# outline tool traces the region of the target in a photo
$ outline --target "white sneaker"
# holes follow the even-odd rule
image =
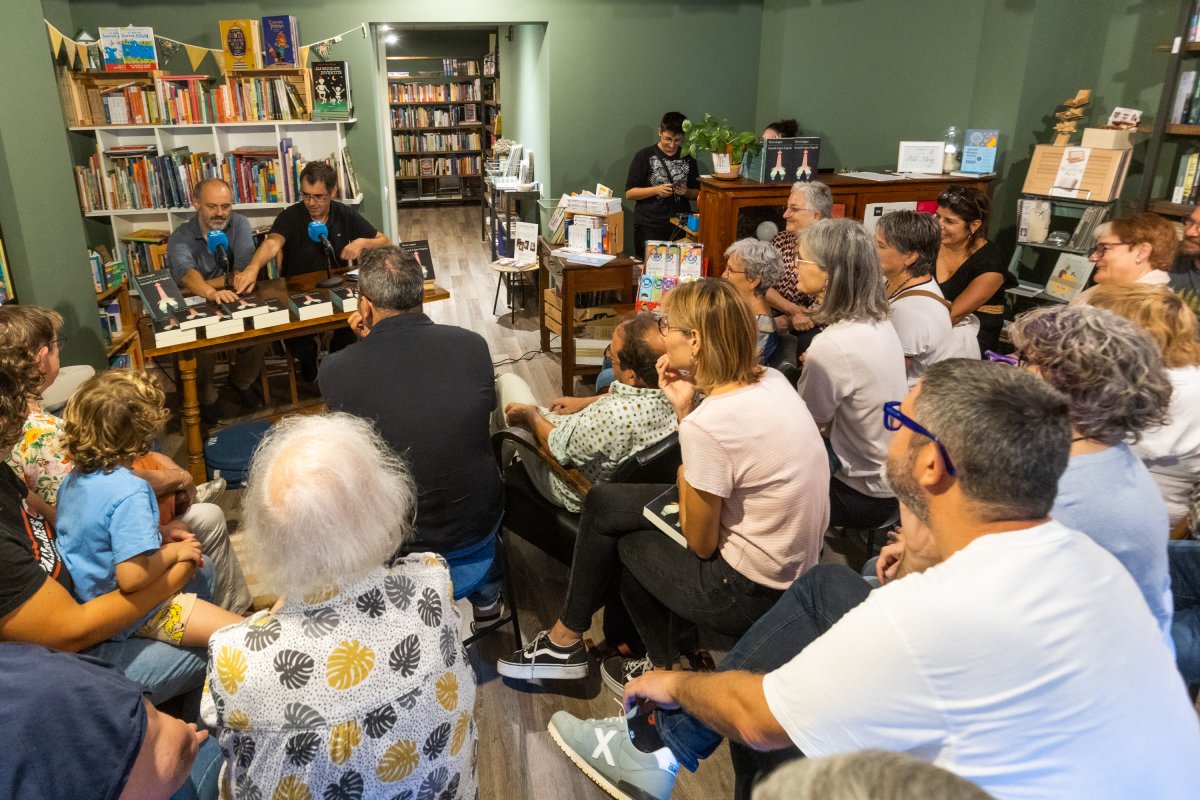
[[[197,485],[195,503],[211,503],[216,501],[225,491],[227,484],[226,480],[219,477],[211,481]]]

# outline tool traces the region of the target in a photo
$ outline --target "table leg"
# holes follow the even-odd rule
[[[179,354],[176,365],[182,396],[182,429],[187,455],[187,467],[197,485],[207,480],[203,449],[203,439],[201,433],[197,387],[196,383],[197,361],[194,351]]]
[[[571,270],[564,270],[562,284],[562,333],[560,338],[561,346],[561,365],[563,396],[574,396],[575,356],[574,327],[575,296]]]

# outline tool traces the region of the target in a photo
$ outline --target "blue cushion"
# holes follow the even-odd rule
[[[239,488],[243,485],[252,455],[260,440],[272,424],[269,420],[256,420],[228,426],[209,437],[204,444],[204,453],[208,478],[222,477],[227,481],[228,488]]]

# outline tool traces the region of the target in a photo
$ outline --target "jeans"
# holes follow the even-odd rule
[[[864,601],[870,592],[868,584],[850,568],[839,565],[818,565],[798,578],[773,607],[753,625],[719,664],[717,670],[744,670],[756,673],[767,673],[784,665],[835,624],[844,614]],[[719,746],[722,737],[682,710],[656,709],[655,726],[663,740],[682,765],[692,771]],[[802,754],[794,747],[772,752],[758,753],[731,742],[731,754],[734,760],[736,797],[747,797],[756,776]]]
[[[172,795],[171,800],[217,800],[219,793],[219,778],[223,760],[222,751],[214,738],[210,737],[203,742],[198,751],[196,759],[184,784]]]
[[[1200,541],[1193,540],[1170,541],[1168,549],[1169,568],[1174,605],[1172,632],[1178,667],[1188,685],[1200,684]]]
[[[860,529],[874,529],[885,525],[898,511],[898,501],[893,497],[878,498],[863,494],[840,480],[836,476],[832,476],[830,482],[830,526]]]

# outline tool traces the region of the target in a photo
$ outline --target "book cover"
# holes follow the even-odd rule
[[[980,175],[994,172],[998,146],[998,130],[968,129],[965,138],[961,165],[958,171],[963,173]]]
[[[181,313],[185,307],[183,298],[168,269],[163,269],[134,276],[134,286],[147,311],[155,321],[164,320],[173,315]]]
[[[646,242],[645,266],[644,271],[646,275],[664,275],[666,270],[668,242],[651,240]]]
[[[254,329],[262,329],[290,323],[290,316],[289,309],[284,306],[280,300],[270,299],[263,302],[267,309],[265,313],[259,314],[250,318]]]
[[[515,247],[513,256],[519,264],[534,264],[537,259],[537,249],[538,227],[537,223],[515,222],[513,226],[515,233]]]
[[[348,313],[356,311],[358,304],[358,293],[354,288],[344,285],[330,289],[330,297],[333,305],[336,310],[341,313]]]
[[[298,320],[304,320],[333,315],[333,305],[324,291],[319,289],[314,289],[309,291],[295,294],[289,296],[289,309]]]
[[[206,325],[202,328],[206,339],[213,339],[244,332],[245,328],[245,319],[234,319],[227,317],[222,317]]]
[[[263,299],[251,294],[239,297],[237,301],[230,303],[222,303],[221,308],[226,316],[235,319],[240,319],[266,313],[269,309]]]
[[[679,507],[679,492],[677,486],[673,486],[646,504],[643,511],[643,516],[662,532],[683,547],[687,548],[687,542],[684,536],[680,520]]]
[[[816,179],[819,164],[820,148],[820,137],[791,137],[764,140],[762,152],[756,158],[757,172],[753,179],[763,183],[788,183],[797,181],[808,182]]]
[[[220,307],[212,303],[202,303],[195,305],[190,305],[182,315],[178,315],[178,325],[183,330],[188,330],[209,325],[225,316]]]
[[[347,61],[342,61],[315,62],[310,69],[314,97],[313,117],[323,119],[349,119],[351,110],[350,91]]]
[[[401,242],[400,247],[411,254],[422,268],[424,272],[424,279],[427,284],[435,280],[435,269],[434,264],[429,246],[428,240],[415,240],[408,242]]]
[[[1050,296],[1065,301],[1070,301],[1082,290],[1090,277],[1094,266],[1087,256],[1075,254],[1061,253],[1045,288],[1045,293]]]
[[[153,29],[149,27],[129,26],[120,29],[123,58],[123,63],[125,70],[154,70],[158,69],[157,55]]]
[[[226,71],[257,69],[261,67],[260,55],[258,51],[258,21],[253,19],[237,19],[233,20],[220,20],[220,33]]]
[[[680,272],[681,256],[681,248],[679,244],[673,243],[667,246],[665,265],[663,276],[678,276]]]
[[[105,71],[124,71],[124,57],[121,39],[121,29],[117,27],[99,27],[99,39]]]
[[[295,17],[290,15],[278,15],[276,16],[266,16],[261,19],[261,32],[264,46],[265,66],[270,67],[282,67],[295,68],[298,64],[298,28]]]
[[[176,315],[167,315],[162,318],[152,322],[155,343],[155,347],[165,347],[197,341],[197,329],[182,330]]]

